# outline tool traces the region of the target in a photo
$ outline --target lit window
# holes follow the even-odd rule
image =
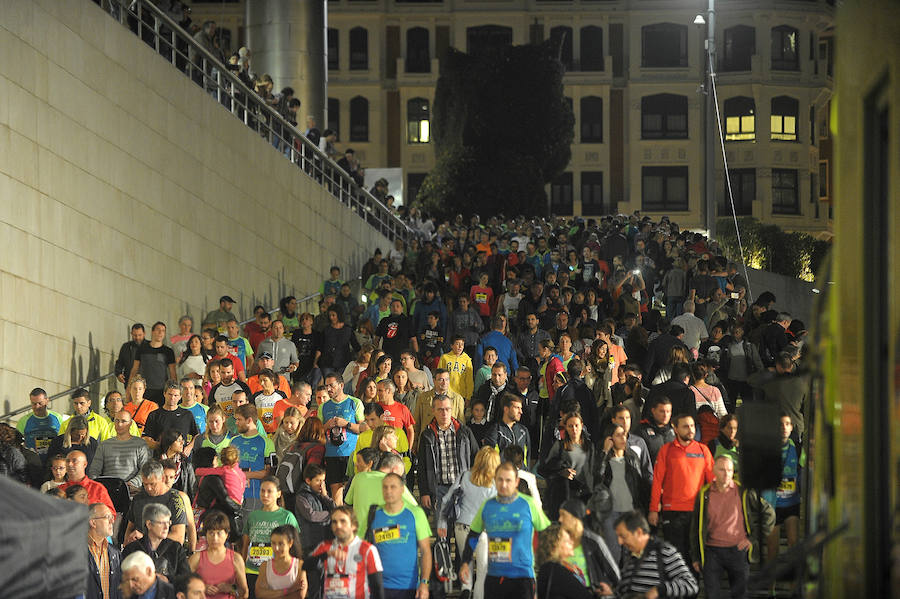
[[[430,117],[429,100],[422,98],[412,98],[407,103],[408,143],[413,143],[422,144],[430,142]]]
[[[726,134],[725,139],[728,141],[736,141],[755,140],[755,103],[753,99],[748,97],[737,97],[726,100],[724,104]]]
[[[785,96],[780,96],[772,99],[771,104],[771,139],[782,141],[797,141],[798,137],[797,132],[798,100]]]

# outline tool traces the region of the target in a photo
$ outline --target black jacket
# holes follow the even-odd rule
[[[492,395],[492,389],[491,380],[486,380],[476,391],[471,401],[482,400],[486,407],[486,417],[489,422],[497,422],[502,415],[502,403],[501,399],[504,392],[508,390],[513,391],[510,387],[509,383],[505,384],[497,393]]]
[[[620,572],[614,558],[602,537],[585,527],[582,538],[581,545],[588,571],[588,575],[592,585],[596,586],[598,582],[606,582],[614,589],[620,578]]]
[[[659,426],[654,423],[651,413],[650,418],[642,420],[637,429],[637,435],[644,440],[650,453],[651,461],[655,467],[656,458],[661,448],[664,444],[675,440],[675,432],[673,427],[669,424]]]
[[[524,460],[526,468],[535,463],[536,459],[532,451],[530,434],[527,428],[519,422],[515,422],[511,428],[501,421],[495,423],[489,427],[488,432],[483,442],[484,445],[494,447],[502,454],[504,449],[512,445],[516,445],[523,448],[524,453]]]
[[[649,503],[652,479],[646,476],[646,471],[642,469],[640,457],[628,446],[625,451],[625,475],[626,483],[631,494],[634,508],[646,513]],[[601,456],[596,461],[597,467],[594,474],[595,492],[591,499],[598,499],[602,491],[610,491],[612,480],[612,470],[609,465],[612,454],[611,450]],[[596,506],[599,512],[600,506]]]
[[[419,449],[418,482],[420,495],[429,495],[434,498],[439,479],[437,470],[440,464],[438,452],[437,429],[436,422],[433,418],[423,431],[419,443]],[[480,448],[471,430],[454,418],[451,425],[456,431],[457,453],[457,463],[460,474],[470,469],[474,461],[475,455]]]
[[[121,346],[114,368],[116,376],[123,375],[126,379],[126,383],[139,349],[148,342],[146,339],[139,344],[132,341],[128,341]]]
[[[122,559],[137,551],[142,551],[151,557],[156,567],[156,572],[165,576],[171,581],[190,572],[184,546],[166,538],[162,540],[156,550],[150,549],[149,540],[146,536],[125,546],[122,551]]]
[[[585,428],[593,438],[598,438],[601,433],[600,428],[600,419],[594,395],[581,378],[573,378],[557,392],[549,408],[549,414],[552,419],[559,413],[560,406],[570,400],[578,401]]]
[[[696,419],[696,402],[694,394],[688,386],[680,381],[671,379],[652,387],[642,410],[642,419],[648,419],[652,417],[650,409],[654,404],[656,398],[664,396],[670,398],[672,405],[672,413],[673,417],[680,414],[689,414]]]
[[[294,512],[298,523],[303,554],[304,558],[323,541],[333,538],[333,534],[330,527],[330,513],[334,507],[334,503],[329,497],[325,497],[314,491],[309,485],[303,482],[296,492],[295,508]]]
[[[679,339],[667,333],[659,336],[649,344],[645,360],[643,365],[644,379],[651,382],[660,369],[666,366],[671,348],[678,346],[684,346],[684,343]]]
[[[113,544],[107,543],[107,548],[109,559],[109,591],[110,599],[121,599],[121,594],[119,587],[121,580],[121,563],[122,559],[120,551]],[[92,553],[88,550],[89,568],[89,574],[87,580],[87,588],[85,594],[85,599],[104,599],[99,567],[94,558]]]
[[[741,342],[744,352],[744,359],[746,363],[746,371],[748,377],[754,373],[760,371],[764,368],[758,350],[755,345],[745,339]],[[730,344],[723,344],[720,360],[720,366],[718,371],[723,379],[729,380],[729,375],[732,357],[729,350]]]

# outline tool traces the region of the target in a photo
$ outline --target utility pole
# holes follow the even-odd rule
[[[716,235],[715,159],[716,153],[717,121],[715,99],[713,91],[713,84],[715,76],[716,60],[715,31],[715,0],[708,0],[706,52],[706,94],[705,169],[705,204],[706,226],[710,240],[714,239]]]

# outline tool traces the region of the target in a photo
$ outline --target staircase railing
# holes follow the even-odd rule
[[[159,8],[147,0],[94,0],[109,14],[133,32],[165,59],[199,85],[221,105],[271,144],[342,203],[391,240],[408,238],[412,230],[378,199],[356,183],[345,170],[340,167],[267,102],[247,86],[215,56]]]

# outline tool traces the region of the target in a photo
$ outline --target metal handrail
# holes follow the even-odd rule
[[[75,386],[69,388],[48,397],[48,401],[51,402],[62,397],[69,395],[81,388],[92,386],[112,377],[116,377],[114,371],[99,377]],[[24,407],[17,409],[0,416],[0,421],[5,421],[10,419],[13,417],[31,410],[31,406],[24,406]]]
[[[339,200],[389,239],[408,239],[413,233],[411,228],[379,200],[359,185],[333,160],[308,140],[306,136],[261,98],[174,21],[148,0],[104,0],[104,6],[109,14],[131,30],[174,66],[190,77],[245,124],[256,131]],[[192,53],[200,60],[198,65],[191,58]]]

